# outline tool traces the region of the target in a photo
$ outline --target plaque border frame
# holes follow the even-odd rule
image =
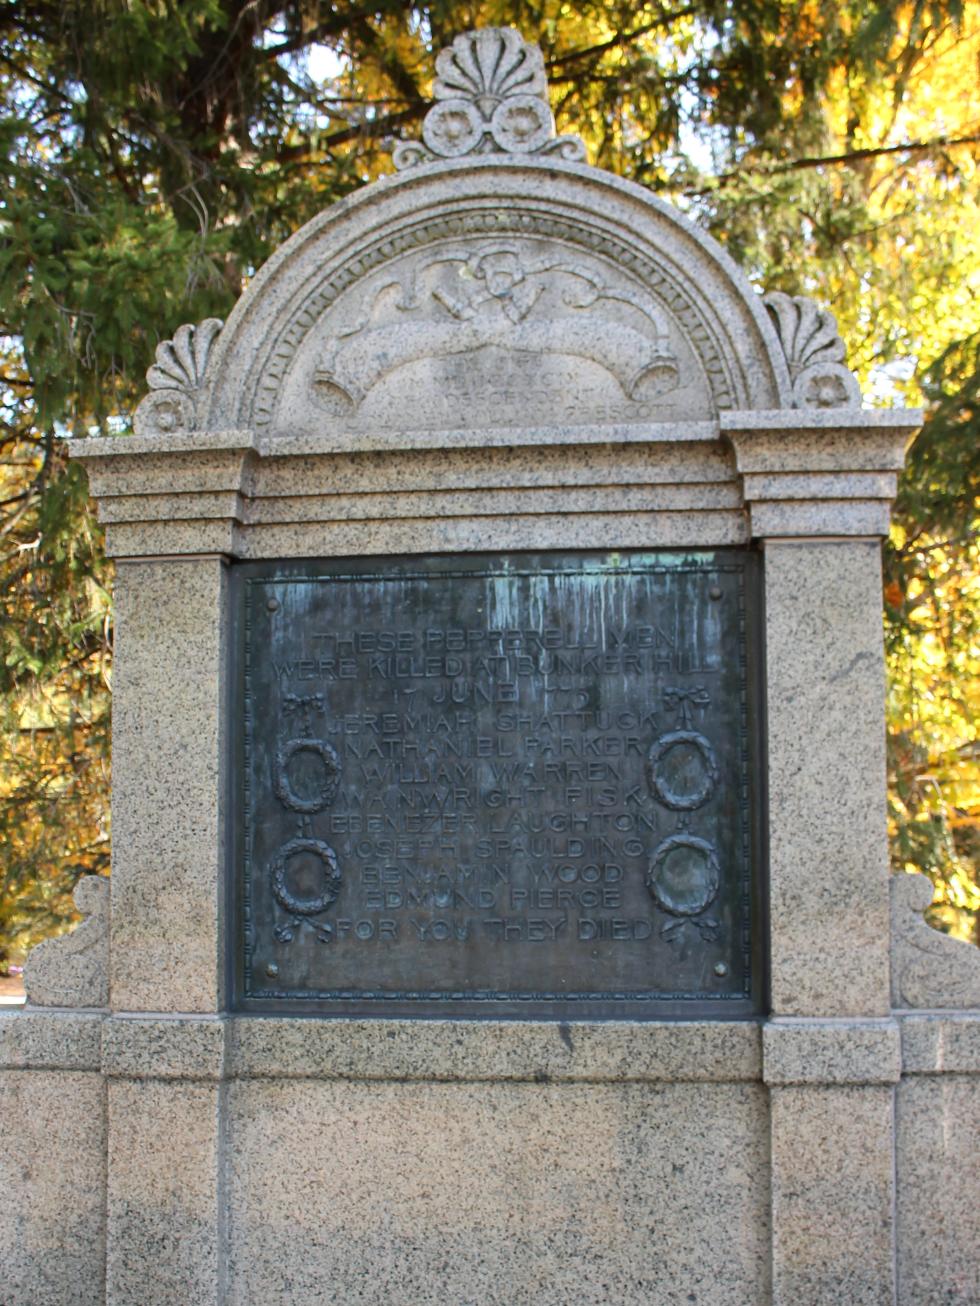
[[[502,1019],[565,1022],[572,1020],[756,1020],[768,1010],[768,851],[764,837],[767,801],[765,755],[763,632],[763,557],[756,547],[655,548],[510,550],[236,561],[229,568],[232,632],[228,748],[234,764],[229,768],[228,845],[225,910],[228,926],[225,949],[228,1008],[232,1013],[330,1018]],[[690,561],[663,567],[663,571],[739,572],[739,656],[743,670],[738,740],[746,785],[738,803],[742,827],[742,952],[747,978],[742,992],[730,995],[599,991],[572,995],[483,991],[334,991],[250,990],[246,932],[250,903],[251,858],[248,843],[248,694],[251,585],[286,581],[407,579],[413,575],[448,578],[495,574],[489,564],[560,558],[571,561],[617,557],[627,573],[631,557],[672,556]],[[538,565],[529,574],[545,574],[549,567]],[[572,575],[574,567],[554,568]],[[510,567],[506,575],[523,574]],[[384,572],[394,562],[398,570]]]

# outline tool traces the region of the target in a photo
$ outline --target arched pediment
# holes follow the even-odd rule
[[[558,161],[491,156],[460,163],[440,163],[378,183],[319,216],[288,241],[251,283],[219,337],[188,419],[202,429],[253,428],[273,436],[413,427],[423,429],[496,428],[523,424],[588,425],[702,419],[728,408],[777,408],[791,405],[789,374],[775,332],[759,297],[716,243],[641,189],[586,166]],[[164,409],[164,429],[175,429],[173,406]],[[140,412],[148,420],[164,399],[163,394]]]
[[[246,428],[267,437],[378,437],[382,432],[473,431],[531,425],[557,428],[705,420],[727,411],[851,405],[861,401],[832,317],[807,301],[776,294],[764,302],[716,242],[646,190],[585,164],[581,140],[555,136],[540,51],[510,29],[492,28],[459,36],[437,59],[436,102],[424,119],[421,142],[399,142],[393,154],[401,175],[381,180],[318,216],[287,242],[251,282],[224,329],[213,319],[163,345],[148,378],[153,391],[136,414],[139,433]]]
[[[158,348],[132,441],[88,441],[74,455],[86,459],[114,551],[128,553],[219,551],[231,557],[324,556],[495,548],[719,547],[769,535],[882,534],[905,441],[919,415],[865,411],[832,315],[805,298],[757,292],[716,241],[647,190],[586,164],[581,140],[555,134],[540,51],[509,28],[463,33],[437,58],[434,97],[418,140],[396,143],[395,172],[325,210],[287,241],[254,277],[225,324],[215,319],[182,327]],[[141,461],[130,476],[111,470],[130,456]]]
[[[806,301],[778,294],[764,301],[717,243],[668,206],[633,184],[589,166],[560,160],[492,155],[426,165],[376,183],[318,216],[289,240],[254,278],[212,347],[205,368],[186,367],[182,401],[174,393],[174,367],[152,369],[154,392],[140,409],[140,429],[256,429],[272,437],[392,429],[467,430],[528,424],[595,425],[704,419],[730,409],[777,409],[859,403],[832,316]],[[210,345],[216,323],[203,325]]]
[[[202,423],[209,427],[256,427],[272,435],[410,425],[422,428],[504,427],[526,423],[593,424],[705,418],[725,408],[784,407],[789,391],[787,368],[761,302],[717,245],[642,191],[582,164],[491,157],[437,164],[382,182],[320,217],[295,236],[255,279],[221,335]]]

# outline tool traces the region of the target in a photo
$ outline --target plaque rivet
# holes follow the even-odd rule
[[[728,966],[723,962],[719,962],[714,966],[714,971],[717,976],[722,977],[726,976],[728,973]]]
[[[276,598],[272,597],[267,600],[267,608],[271,613],[280,609],[280,601]]]
[[[713,600],[719,600],[722,596],[722,591],[719,585],[712,585],[708,592],[709,598]]]
[[[269,978],[276,978],[279,974],[279,966],[275,963],[269,963],[266,967],[266,973]]]

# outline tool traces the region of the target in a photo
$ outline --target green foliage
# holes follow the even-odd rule
[[[895,527],[885,556],[886,640],[891,668],[889,753],[894,856],[898,864],[930,873],[939,892],[933,914],[937,924],[980,943],[980,890],[976,869],[980,864],[980,748],[975,731],[980,715],[980,333],[948,347],[926,374],[923,385],[932,403],[929,421],[911,451],[895,509]]]
[[[16,0],[0,9],[0,628],[0,838],[4,839],[0,939],[11,953],[70,919],[69,890],[80,872],[107,868],[109,575],[81,473],[66,460],[58,436],[125,432],[155,346],[182,322],[227,315],[248,276],[305,220],[385,169],[384,137],[415,130],[428,105],[435,52],[471,26],[512,23],[544,50],[560,130],[581,133],[595,161],[666,195],[711,229],[762,285],[812,294],[835,307],[854,365],[879,396],[919,397],[909,364],[926,368],[930,419],[903,483],[886,587],[892,690],[893,829],[897,864],[925,867],[945,889],[946,926],[966,933],[975,912],[978,771],[970,642],[975,644],[976,474],[980,265],[976,51],[980,6],[949,0],[785,4],[785,0],[662,2],[511,0],[420,5],[280,0]],[[331,75],[316,75],[325,52],[333,54]]]

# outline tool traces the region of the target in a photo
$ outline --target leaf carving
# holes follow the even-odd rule
[[[861,394],[856,380],[845,364],[846,351],[833,314],[804,296],[793,296],[780,292],[771,292],[763,301],[775,328],[787,362],[793,386],[794,404],[800,408],[823,408],[861,405]]]
[[[174,389],[186,391],[197,389],[203,381],[212,345],[223,325],[221,319],[207,318],[197,326],[185,324],[178,328],[172,341],[161,342],[156,349],[156,362],[147,371],[146,378],[151,389]]]
[[[437,56],[434,92],[437,99],[465,98],[477,103],[485,99],[497,101],[505,96],[514,94],[546,96],[547,88],[543,59],[539,48],[524,41],[519,32],[511,28],[488,28],[462,34]]]

